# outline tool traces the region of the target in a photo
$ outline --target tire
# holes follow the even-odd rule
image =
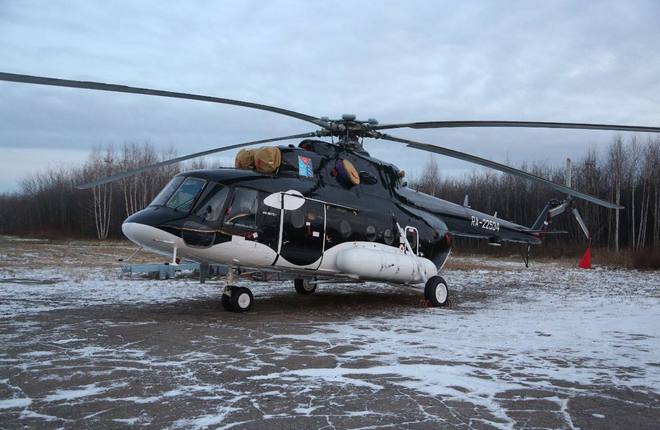
[[[309,279],[294,279],[294,286],[297,293],[303,295],[309,295],[315,292],[316,288],[316,283],[312,284]]]
[[[223,308],[227,311],[233,311],[233,307],[232,309],[230,294],[231,294],[231,290],[232,289],[236,287],[228,287],[230,291],[225,292],[224,290],[221,299],[221,303]]]
[[[230,303],[232,308],[231,310],[239,313],[246,312],[250,310],[254,301],[253,295],[249,289],[245,287],[234,287],[231,291]]]
[[[426,300],[431,303],[433,307],[441,307],[446,305],[449,297],[447,284],[445,280],[440,276],[433,276],[426,282],[424,293]]]

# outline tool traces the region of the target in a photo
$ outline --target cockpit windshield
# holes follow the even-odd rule
[[[189,212],[193,204],[207,182],[202,179],[190,177],[186,177],[179,187],[169,199],[166,204],[166,206],[179,211],[185,212]]]
[[[186,178],[178,176],[172,179],[160,192],[154,199],[151,204],[153,206],[163,206],[183,181]]]

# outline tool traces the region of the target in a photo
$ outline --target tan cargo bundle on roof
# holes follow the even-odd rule
[[[337,177],[340,182],[344,185],[348,187],[360,184],[360,177],[358,171],[350,161],[345,159],[338,159],[335,164],[335,169],[337,173]]]
[[[344,168],[348,176],[349,181],[354,185],[359,185],[360,183],[360,178],[359,174],[357,170],[352,163],[348,160],[344,159],[343,162]]]
[[[277,171],[281,164],[282,158],[280,150],[278,147],[261,147],[256,150],[254,155],[255,167],[258,172],[265,173],[273,173]]]
[[[282,161],[281,150],[277,147],[262,147],[254,149],[241,149],[235,157],[235,168],[240,169],[255,170],[262,173],[275,173],[279,168]]]
[[[243,169],[252,170],[255,168],[255,149],[241,149],[237,154],[235,158],[235,168],[239,169]]]

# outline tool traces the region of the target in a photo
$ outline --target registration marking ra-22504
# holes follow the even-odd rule
[[[491,220],[474,216],[471,216],[471,226],[478,227],[486,230],[493,231],[500,231],[500,223],[496,221]]]

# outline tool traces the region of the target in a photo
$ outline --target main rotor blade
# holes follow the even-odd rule
[[[406,128],[421,129],[434,128],[499,127],[538,128],[581,129],[592,130],[606,130],[636,132],[641,132],[660,133],[660,127],[618,125],[606,124],[573,123],[551,122],[516,121],[431,121],[427,122],[418,122],[378,125],[370,127],[375,130],[379,130],[399,128]]]
[[[544,184],[556,190],[574,197],[582,199],[598,205],[613,209],[619,209],[624,208],[609,202],[555,183],[522,170],[462,152],[439,146],[414,141],[400,138],[385,134],[381,134],[380,138],[392,141],[406,144],[410,147],[459,159],[487,167],[530,180]]]
[[[164,166],[173,164],[190,159],[238,148],[259,144],[272,142],[292,139],[313,137],[317,136],[316,132],[307,133],[254,141],[236,144],[208,150],[166,160],[131,170],[106,177],[87,183],[75,186],[79,189],[89,189],[96,186],[112,182],[141,173],[153,170]]]
[[[281,108],[266,105],[243,101],[210,96],[168,91],[127,86],[87,81],[79,81],[45,77],[0,72],[0,80],[3,81],[43,85],[115,92],[136,94],[193,100],[232,105],[267,111],[303,120],[325,128],[329,128],[328,123],[312,116]]]

